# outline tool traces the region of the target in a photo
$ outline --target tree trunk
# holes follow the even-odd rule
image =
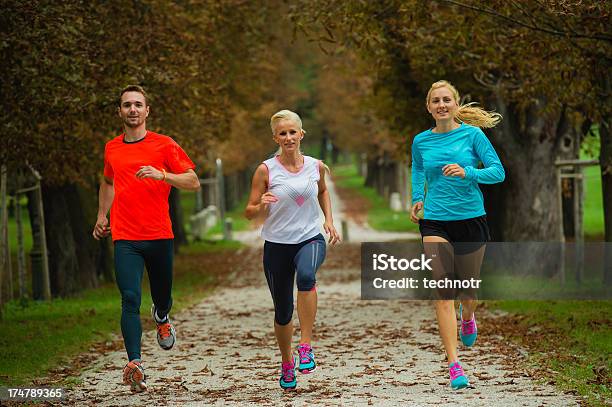
[[[27,206],[32,234],[33,245],[30,252],[31,268],[32,290],[32,298],[35,300],[39,300],[43,299],[42,253],[41,252],[40,237],[41,229],[40,224],[39,207],[36,201],[36,191],[29,191],[26,193],[27,199]]]
[[[323,135],[320,140],[320,147],[319,145],[320,153],[320,159],[325,162],[328,159],[327,154],[327,132],[328,131],[324,130]]]
[[[43,185],[43,195],[45,215],[45,224],[49,257],[49,263],[51,286],[53,296],[66,296],[84,289],[96,287],[98,283],[98,274],[109,276],[110,262],[99,257],[108,255],[108,249],[104,252],[101,244],[94,240],[91,234],[96,211],[95,201],[91,199],[93,190],[86,190],[73,184],[56,187]]]
[[[373,188],[377,188],[379,174],[378,157],[371,154],[367,155],[367,172],[365,182],[364,181],[365,186]]]
[[[391,193],[399,191],[398,184],[398,177],[397,168],[399,164],[395,161],[391,159],[387,153],[385,153],[384,168],[383,195],[382,196],[389,201]]]
[[[503,221],[501,238],[505,241],[553,241],[560,240],[558,224],[561,216],[557,203],[557,197],[558,193],[553,159],[542,157],[541,161],[522,160],[519,156],[515,158],[507,158],[504,163],[508,174],[504,185],[506,200],[501,204],[505,214]],[[541,148],[551,148],[550,144],[546,143]]]
[[[605,241],[608,242],[608,246],[612,246],[612,216],[612,137],[609,117],[601,121],[599,126],[600,142],[600,163],[602,182],[602,190],[604,217]],[[606,255],[604,263],[604,282],[609,285],[612,284],[612,248],[608,247],[606,251]]]
[[[169,198],[169,208],[170,216],[172,224],[172,228],[174,236],[174,249],[175,253],[179,253],[179,246],[187,244],[187,239],[183,221],[183,213],[182,208],[180,202],[180,191],[172,186]]]
[[[247,169],[243,171],[242,186],[242,191],[241,195],[244,199],[246,197],[250,194],[251,180],[251,176],[255,170],[251,171],[251,169]]]
[[[339,160],[340,151],[338,147],[334,144],[332,142],[332,148],[331,155],[332,153],[331,162],[333,165],[337,164]]]
[[[498,184],[481,184],[479,185],[484,197],[485,210],[487,215],[487,221],[490,232],[491,241],[496,242],[503,241],[503,226],[505,223],[505,219],[507,212],[503,210],[506,197],[504,181],[504,183]],[[503,164],[507,173],[509,170],[503,159],[501,164]]]
[[[233,210],[236,206],[240,198],[238,191],[238,173],[234,173],[226,176],[226,208],[229,212],[229,210]]]
[[[560,241],[559,226],[562,214],[557,202],[558,192],[554,162],[560,153],[560,139],[568,131],[562,119],[545,115],[536,107],[522,113],[506,103],[498,96],[496,109],[505,117],[500,126],[491,132],[493,144],[497,146],[497,151],[506,171],[506,178],[502,186],[502,197],[499,201],[500,206],[496,214],[501,218],[488,217],[491,223],[500,222],[493,227],[499,234],[499,239],[505,241]]]
[[[562,181],[562,189],[561,193],[563,210],[562,214],[564,235],[571,240],[575,239],[574,205],[575,183],[575,179],[565,178]]]
[[[508,105],[498,97],[496,111],[501,113],[504,119],[499,127],[490,132],[492,141],[505,168],[506,178],[499,188],[493,187],[495,193],[499,193],[496,204],[497,211],[489,212],[488,220],[496,240],[516,242],[560,242],[556,246],[536,244],[523,246],[520,253],[515,253],[512,246],[505,246],[514,261],[526,268],[534,267],[545,272],[545,276],[563,279],[565,274],[563,238],[559,227],[562,220],[562,211],[558,202],[559,192],[555,163],[561,152],[561,142],[564,137],[569,137],[573,134],[565,119],[565,113],[547,114],[537,108],[537,103],[525,110],[520,110],[515,106]],[[539,101],[542,107],[546,104]]]

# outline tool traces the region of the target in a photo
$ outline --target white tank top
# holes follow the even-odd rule
[[[278,155],[263,162],[267,166],[269,174],[268,185],[268,190],[278,198],[277,202],[270,204],[269,214],[263,225],[261,235],[264,240],[277,243],[294,244],[302,242],[315,236],[320,233],[318,202],[318,182],[320,178],[319,161],[309,156],[304,156],[304,165],[298,173],[291,173],[280,163]]]

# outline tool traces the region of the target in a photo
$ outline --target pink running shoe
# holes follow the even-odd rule
[[[280,387],[284,390],[288,390],[297,388],[296,369],[297,359],[292,355],[293,360],[292,363],[287,363],[283,362],[281,366],[281,375],[279,381]]]
[[[477,337],[477,326],[475,318],[475,315],[473,315],[471,320],[464,321],[462,317],[462,304],[460,304],[459,311],[461,318],[461,326],[459,335],[461,340],[464,345],[468,347],[472,346],[475,342]]]
[[[298,345],[297,349],[299,358],[299,365],[298,369],[300,373],[304,374],[308,374],[312,372],[316,369],[316,365],[314,357],[314,354],[310,345],[311,344],[303,343]]]

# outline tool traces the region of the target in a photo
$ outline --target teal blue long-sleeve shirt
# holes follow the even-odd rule
[[[424,219],[449,221],[474,218],[485,214],[483,194],[477,184],[492,184],[502,182],[505,177],[505,172],[500,160],[489,140],[480,128],[461,123],[460,127],[445,133],[433,133],[431,129],[418,134],[413,140],[412,149],[412,204],[424,201]],[[465,178],[443,175],[442,169],[445,165],[455,163],[465,169]],[[481,161],[484,166],[483,170],[477,168]],[[427,194],[425,194],[425,182],[427,186]]]

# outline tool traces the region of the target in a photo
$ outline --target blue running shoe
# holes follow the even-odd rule
[[[294,356],[292,363],[283,362],[281,368],[281,375],[279,381],[280,387],[285,390],[295,389],[297,385],[296,372],[295,373],[296,368],[297,360]]]
[[[451,386],[453,390],[456,390],[467,387],[469,384],[467,377],[465,375],[463,370],[458,361],[449,365],[450,381]]]
[[[461,326],[459,334],[461,340],[464,345],[468,347],[472,346],[475,342],[477,337],[477,327],[475,317],[475,315],[473,315],[471,320],[464,321],[462,317],[462,304],[460,304],[459,311],[461,318]]]
[[[311,346],[307,343],[303,343],[298,345],[297,349],[299,358],[299,365],[298,369],[300,373],[304,374],[308,374],[312,372],[316,369],[316,364]]]

